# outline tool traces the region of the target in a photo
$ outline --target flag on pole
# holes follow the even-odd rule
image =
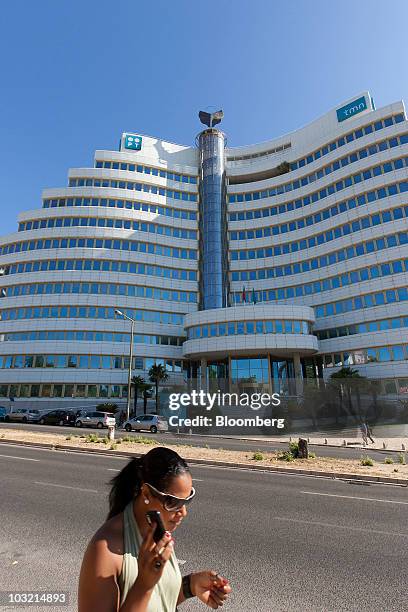
[[[243,286],[242,297],[242,302],[245,303],[246,303],[246,295],[245,286]]]

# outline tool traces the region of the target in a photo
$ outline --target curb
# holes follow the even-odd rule
[[[231,463],[223,461],[200,459],[192,459],[187,461],[192,465],[205,465],[219,467],[227,467],[231,469],[245,469],[251,471],[259,471],[301,476],[310,476],[351,481],[355,481],[384,484],[408,487],[408,480],[404,479],[365,475],[349,473],[299,469],[295,468],[289,469],[277,466],[250,465],[243,463]],[[145,453],[129,452],[120,452],[102,449],[85,449],[74,447],[67,445],[44,443],[18,441],[1,438],[0,443],[11,444],[24,447],[43,448],[58,451],[67,451],[80,454],[93,454],[116,457],[140,457]]]

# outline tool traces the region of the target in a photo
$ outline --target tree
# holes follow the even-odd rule
[[[141,385],[140,389],[142,393],[144,414],[146,415],[147,411],[147,399],[151,397],[153,385],[152,385],[148,383],[143,383],[143,385]]]
[[[98,405],[97,408],[98,411],[106,412],[114,414],[118,412],[118,405],[115,403],[106,402]]]
[[[361,420],[361,397],[360,392],[362,387],[366,385],[367,381],[366,377],[360,375],[358,370],[346,366],[330,376],[331,382],[338,385],[340,398],[344,388],[347,394],[349,413],[350,415],[354,416],[352,400],[352,389],[354,388],[356,392],[358,411],[358,420]]]
[[[160,383],[165,381],[168,379],[168,375],[163,365],[159,364],[153,364],[149,370],[149,380],[155,384],[156,398],[156,413],[159,414],[159,396],[158,392]]]
[[[137,414],[137,407],[138,395],[139,391],[143,392],[146,382],[144,378],[140,376],[133,376],[131,380],[132,385],[134,388],[134,416],[138,415]]]

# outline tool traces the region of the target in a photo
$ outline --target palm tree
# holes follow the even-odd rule
[[[352,402],[352,391],[353,385],[356,390],[357,403],[358,409],[358,417],[361,421],[361,399],[360,392],[361,386],[366,384],[367,380],[366,377],[360,375],[358,370],[347,366],[346,366],[330,376],[332,382],[338,385],[340,400],[341,401],[342,390],[344,387],[347,393],[349,414],[354,416]]]
[[[146,415],[147,411],[147,399],[151,397],[151,392],[153,387],[154,386],[148,383],[143,383],[140,388],[143,398],[143,405],[144,415]]]
[[[138,415],[137,414],[137,410],[138,392],[142,392],[143,388],[146,383],[145,379],[143,377],[139,376],[133,376],[131,380],[132,384],[134,388],[134,416]]]
[[[159,407],[159,396],[158,391],[160,382],[164,382],[168,379],[168,375],[163,365],[159,364],[153,364],[149,370],[149,380],[155,384],[156,398],[156,412],[158,415]]]

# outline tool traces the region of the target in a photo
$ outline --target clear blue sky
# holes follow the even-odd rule
[[[1,97],[1,138],[0,161],[1,235],[16,230],[16,213],[41,206],[41,190],[46,187],[66,186],[68,167],[92,166],[94,149],[116,149],[122,131],[133,131],[155,135],[176,142],[191,144],[200,129],[197,113],[200,108],[224,108],[224,125],[231,147],[266,140],[302,126],[341,102],[366,89],[370,90],[378,107],[400,99],[408,100],[407,55],[408,2],[401,0],[208,0],[201,2],[190,0],[15,0],[2,4],[2,23],[0,27]]]

